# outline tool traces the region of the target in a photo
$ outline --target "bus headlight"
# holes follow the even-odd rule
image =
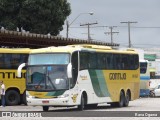
[[[29,96],[29,98],[35,98],[35,96]]]
[[[69,96],[69,94],[66,94],[58,96],[58,98],[64,98]]]
[[[35,96],[31,96],[27,94],[26,93],[26,97],[29,98],[35,98]]]

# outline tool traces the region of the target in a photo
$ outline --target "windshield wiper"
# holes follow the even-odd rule
[[[56,89],[56,88],[52,81],[51,82],[51,78],[48,76],[47,75],[45,76],[49,78],[48,79],[54,89]]]

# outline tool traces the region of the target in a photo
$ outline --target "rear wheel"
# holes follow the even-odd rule
[[[124,105],[126,108],[129,104],[130,97],[129,92],[127,92],[125,98],[124,103]]]
[[[123,107],[124,105],[125,97],[123,92],[121,90],[120,95],[120,99],[118,103],[118,107]]]
[[[49,110],[49,106],[43,106],[43,111],[48,111]]]
[[[109,104],[112,106],[110,107],[117,107],[118,105],[118,103],[117,102],[113,102]]]

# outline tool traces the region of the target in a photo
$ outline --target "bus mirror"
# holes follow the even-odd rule
[[[72,78],[72,64],[70,62],[67,67],[67,74],[68,78]]]
[[[21,74],[22,68],[26,66],[26,63],[21,63],[23,64],[19,65],[17,72],[17,77],[21,77]]]

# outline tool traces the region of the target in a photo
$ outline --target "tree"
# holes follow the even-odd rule
[[[49,33],[53,35],[55,35],[59,34],[60,31],[63,30],[63,27],[65,19],[69,16],[71,12],[70,5],[67,1],[68,0],[0,0],[0,25],[9,30],[15,30],[18,28],[22,30],[21,28],[22,28],[27,31],[29,31],[33,33],[43,34],[47,34]]]

